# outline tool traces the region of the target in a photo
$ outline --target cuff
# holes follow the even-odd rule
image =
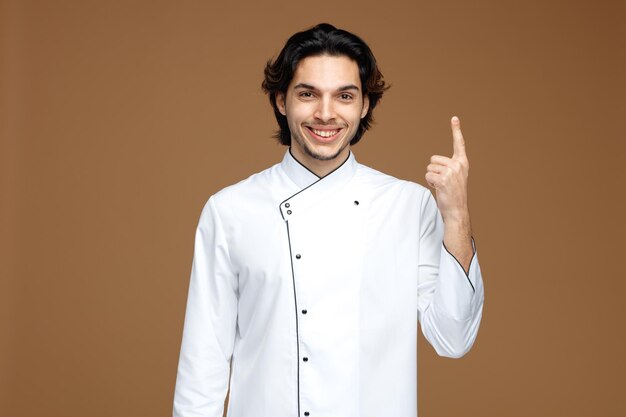
[[[435,301],[441,310],[445,311],[448,316],[458,320],[466,320],[473,316],[480,306],[484,297],[482,278],[475,243],[472,237],[472,244],[474,252],[470,264],[469,269],[467,273],[456,258],[448,251],[442,243],[443,248],[441,252],[439,271],[439,277],[435,297]]]
[[[471,241],[473,252],[468,271],[466,272],[461,263],[447,248],[444,242],[442,241],[443,248],[448,255],[454,259],[460,268],[467,278],[469,283],[471,286],[473,291],[475,292],[475,286],[472,279],[470,279],[470,275],[472,267],[472,264],[476,258],[476,251],[475,242],[473,236],[471,236]]]

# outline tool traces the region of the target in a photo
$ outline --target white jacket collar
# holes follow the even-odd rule
[[[288,148],[281,163],[281,167],[292,181],[301,188],[305,188],[321,180],[337,181],[342,182],[352,177],[356,171],[357,163],[353,153],[351,151],[345,162],[333,171],[323,177],[319,177],[296,159]]]
[[[358,163],[351,151],[345,162],[333,171],[323,177],[319,177],[295,159],[289,151],[287,151],[281,163],[282,168],[286,174],[300,189],[298,192],[286,198],[280,205],[281,213],[286,220],[307,209],[321,199],[331,194],[348,183],[354,176],[357,170]]]

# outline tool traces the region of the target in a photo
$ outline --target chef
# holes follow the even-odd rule
[[[417,325],[439,355],[456,358],[467,353],[475,341],[481,318],[484,293],[480,269],[472,235],[467,200],[468,162],[458,117],[452,117],[453,156],[432,156],[425,178],[436,194],[418,184],[394,178],[358,163],[351,150],[371,124],[373,111],[387,87],[370,49],[358,36],[324,23],[290,37],[280,54],[266,65],[263,87],[268,94],[279,125],[278,138],[287,148],[281,162],[209,197],[198,224],[174,400],[174,417],[221,417],[229,390],[228,415],[234,417],[415,417],[417,413]]]

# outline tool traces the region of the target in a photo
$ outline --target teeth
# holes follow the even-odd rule
[[[323,137],[330,137],[335,135],[336,133],[337,135],[338,130],[328,131],[323,131],[314,129],[310,129],[317,135]]]

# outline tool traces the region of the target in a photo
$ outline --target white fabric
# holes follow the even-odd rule
[[[470,349],[479,330],[484,294],[481,274],[476,252],[472,259],[468,275],[442,244],[444,225],[431,192],[420,185],[394,178],[357,163],[352,153],[341,167],[321,179],[301,165],[287,152],[282,162],[212,196],[202,212],[198,226],[174,401],[174,417],[221,417],[228,386],[232,356],[228,417],[415,417],[417,412],[417,331],[419,319],[425,337],[441,356],[460,357]]]

